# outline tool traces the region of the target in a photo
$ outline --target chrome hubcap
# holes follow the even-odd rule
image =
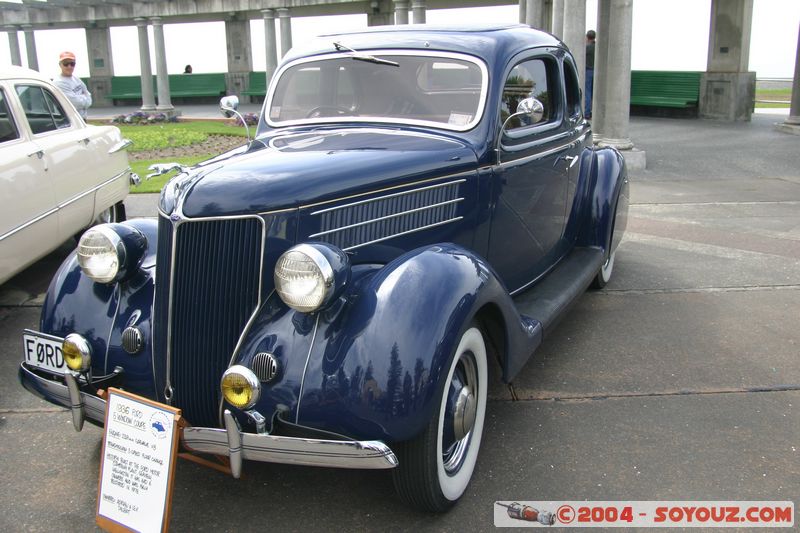
[[[469,386],[465,386],[461,390],[456,401],[456,406],[454,416],[454,431],[456,440],[461,440],[470,432],[474,424],[476,411],[476,403],[475,398]]]

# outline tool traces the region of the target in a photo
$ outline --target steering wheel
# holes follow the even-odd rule
[[[320,105],[312,109],[307,113],[306,118],[313,118],[333,116],[342,116],[346,115],[353,116],[357,115],[350,109],[342,106],[330,105]]]

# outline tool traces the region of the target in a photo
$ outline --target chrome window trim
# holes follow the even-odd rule
[[[352,57],[352,53],[344,52],[325,54],[320,54],[295,60],[281,67],[273,77],[262,110],[262,115],[266,123],[273,128],[279,128],[300,125],[342,123],[381,123],[411,125],[436,128],[451,131],[465,132],[474,128],[480,123],[486,109],[489,80],[488,68],[483,60],[475,56],[462,53],[427,50],[405,49],[371,49],[363,51],[375,56],[416,56],[437,57],[465,61],[476,65],[481,71],[481,87],[478,105],[472,120],[466,126],[455,126],[440,122],[417,120],[405,120],[387,117],[322,117],[314,119],[307,119],[275,122],[270,118],[269,113],[275,90],[282,75],[290,68],[307,63]]]
[[[584,134],[574,141],[564,144],[558,146],[542,152],[528,156],[513,160],[501,162],[499,167],[504,169],[524,164],[533,161],[544,158],[564,150],[567,150],[584,141],[586,134]]]
[[[238,352],[245,336],[256,317],[263,303],[262,297],[264,269],[264,258],[266,247],[266,222],[262,215],[238,215],[192,218],[180,216],[178,220],[173,221],[171,217],[165,214],[159,209],[159,215],[164,217],[171,222],[172,238],[170,257],[169,290],[167,314],[167,338],[165,364],[165,387],[164,394],[167,404],[171,405],[173,393],[171,382],[172,337],[173,319],[173,306],[176,250],[177,246],[177,230],[182,224],[192,222],[203,222],[248,219],[256,219],[261,225],[261,241],[259,265],[259,272],[257,302],[251,315],[241,333],[234,349],[233,356]]]
[[[122,177],[126,173],[131,171],[130,166],[127,169],[108,180],[58,205],[54,208],[30,220],[2,235],[0,235],[0,241],[1,241],[28,227],[53,214],[88,195],[93,193],[107,185]]]

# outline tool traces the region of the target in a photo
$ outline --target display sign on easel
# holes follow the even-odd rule
[[[96,522],[101,528],[113,532],[137,531],[142,532],[166,532],[169,524],[174,476],[180,426],[182,422],[180,410],[144,398],[118,389],[110,388],[107,393],[107,405],[103,446],[102,450]]]

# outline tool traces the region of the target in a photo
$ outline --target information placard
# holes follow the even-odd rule
[[[118,389],[110,388],[107,393],[107,405],[98,494],[97,515],[97,525],[108,531],[166,532],[168,527],[181,414],[179,410]]]

